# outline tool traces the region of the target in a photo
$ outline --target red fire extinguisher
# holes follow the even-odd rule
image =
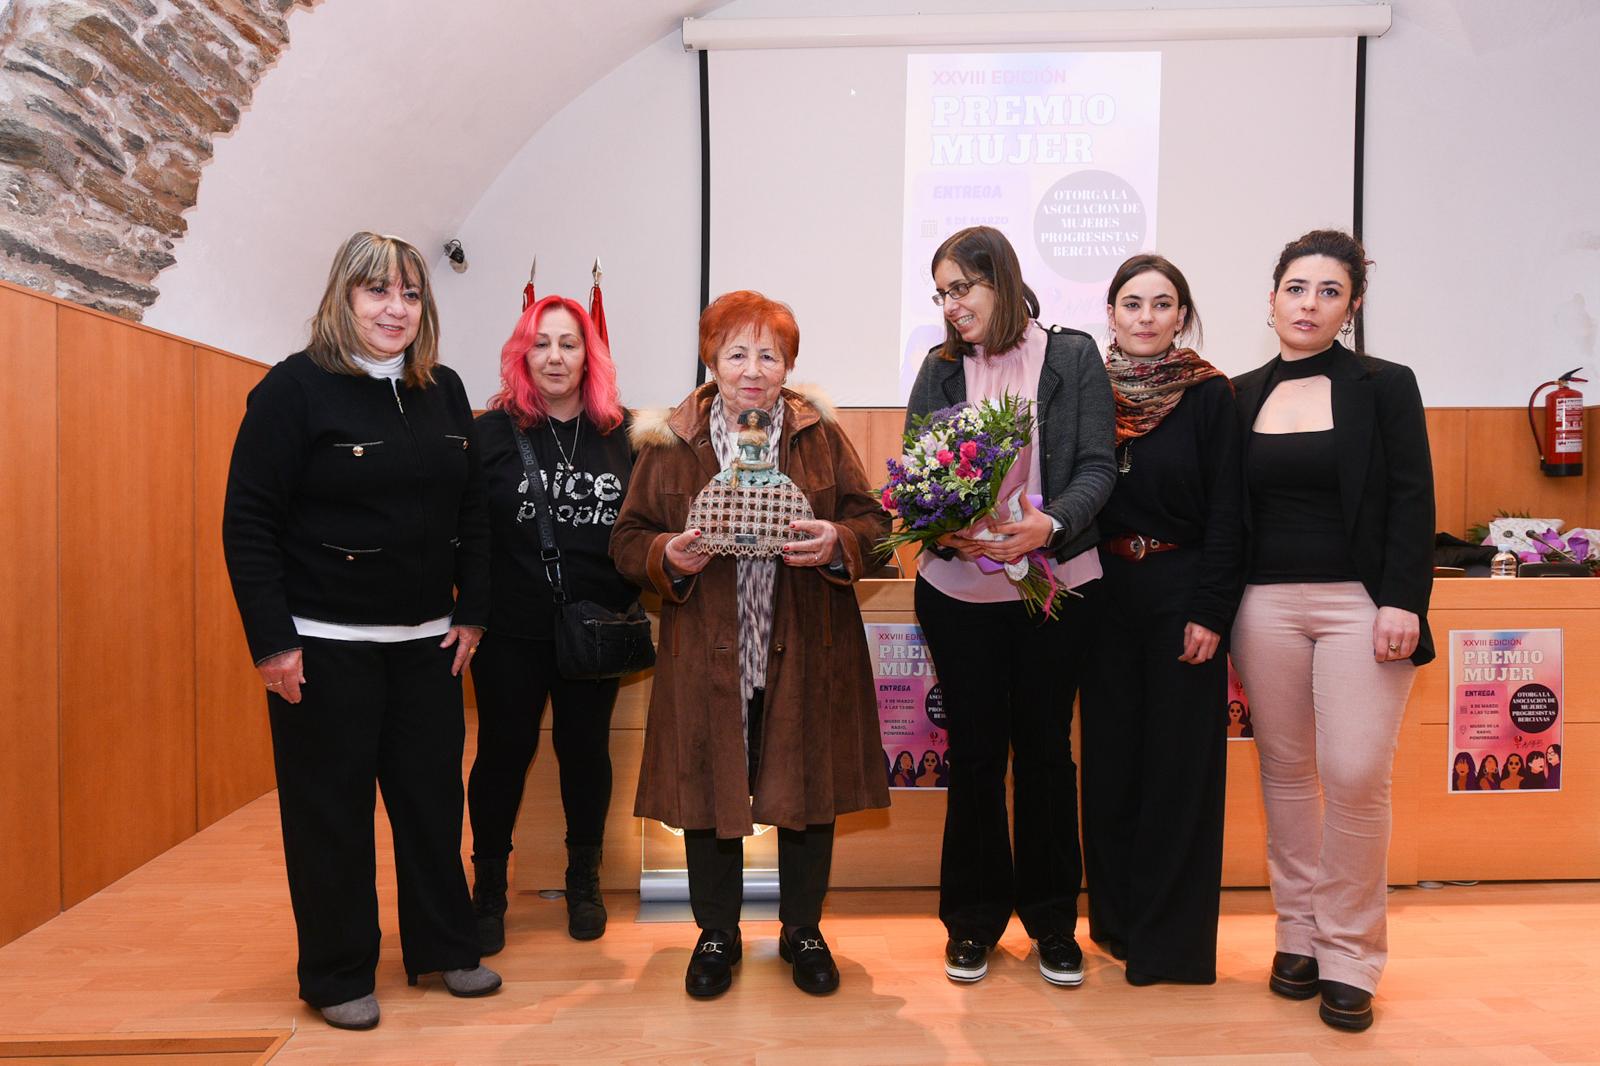
[[[1571,386],[1572,382],[1585,383],[1586,379],[1575,377],[1581,367],[1568,372],[1555,381],[1548,381],[1538,386],[1530,397],[1528,408],[1529,425],[1540,456],[1542,472],[1549,477],[1581,476],[1583,472],[1584,432],[1584,406],[1582,393]],[[1541,443],[1535,422],[1534,407],[1541,392],[1554,386],[1554,390],[1545,397],[1544,436],[1545,443]]]

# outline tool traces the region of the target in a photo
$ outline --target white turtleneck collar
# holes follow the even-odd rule
[[[350,357],[353,363],[370,376],[397,382],[404,375],[405,353],[403,352],[387,360],[375,360],[353,352]]]

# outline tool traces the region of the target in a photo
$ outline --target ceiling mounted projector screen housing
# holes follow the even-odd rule
[[[1351,225],[1354,185],[1356,40],[1341,38],[1156,42],[1124,47],[936,49],[878,48],[728,50],[709,53],[711,293],[754,288],[793,306],[803,335],[797,379],[819,383],[843,406],[900,406],[927,349],[942,338],[942,313],[931,301],[930,254],[946,236],[967,225],[989,224],[1007,233],[1042,304],[1041,319],[1105,335],[1105,285],[1124,258],[1145,250],[1167,254],[1188,274],[1205,327],[1205,354],[1229,374],[1257,365],[1276,350],[1265,320],[1272,267],[1283,244],[1310,228]]]

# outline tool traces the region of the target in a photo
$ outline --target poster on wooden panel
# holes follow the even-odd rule
[[[1563,630],[1555,629],[1449,631],[1450,713],[1447,790],[1461,794],[1557,791],[1561,789],[1563,705]]]
[[[1227,662],[1227,674],[1228,680],[1226,714],[1227,723],[1226,732],[1228,740],[1254,740],[1253,725],[1251,721],[1248,700],[1241,681],[1229,656]]]
[[[930,651],[918,624],[867,622],[866,633],[871,656],[887,782],[891,789],[946,788],[950,769],[945,710]]]

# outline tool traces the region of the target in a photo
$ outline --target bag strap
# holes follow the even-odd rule
[[[561,567],[561,554],[556,544],[553,520],[548,499],[545,491],[542,472],[529,440],[523,430],[513,423],[512,429],[518,447],[525,475],[521,489],[533,503],[541,547],[540,557],[556,604],[565,604],[567,600]]]

